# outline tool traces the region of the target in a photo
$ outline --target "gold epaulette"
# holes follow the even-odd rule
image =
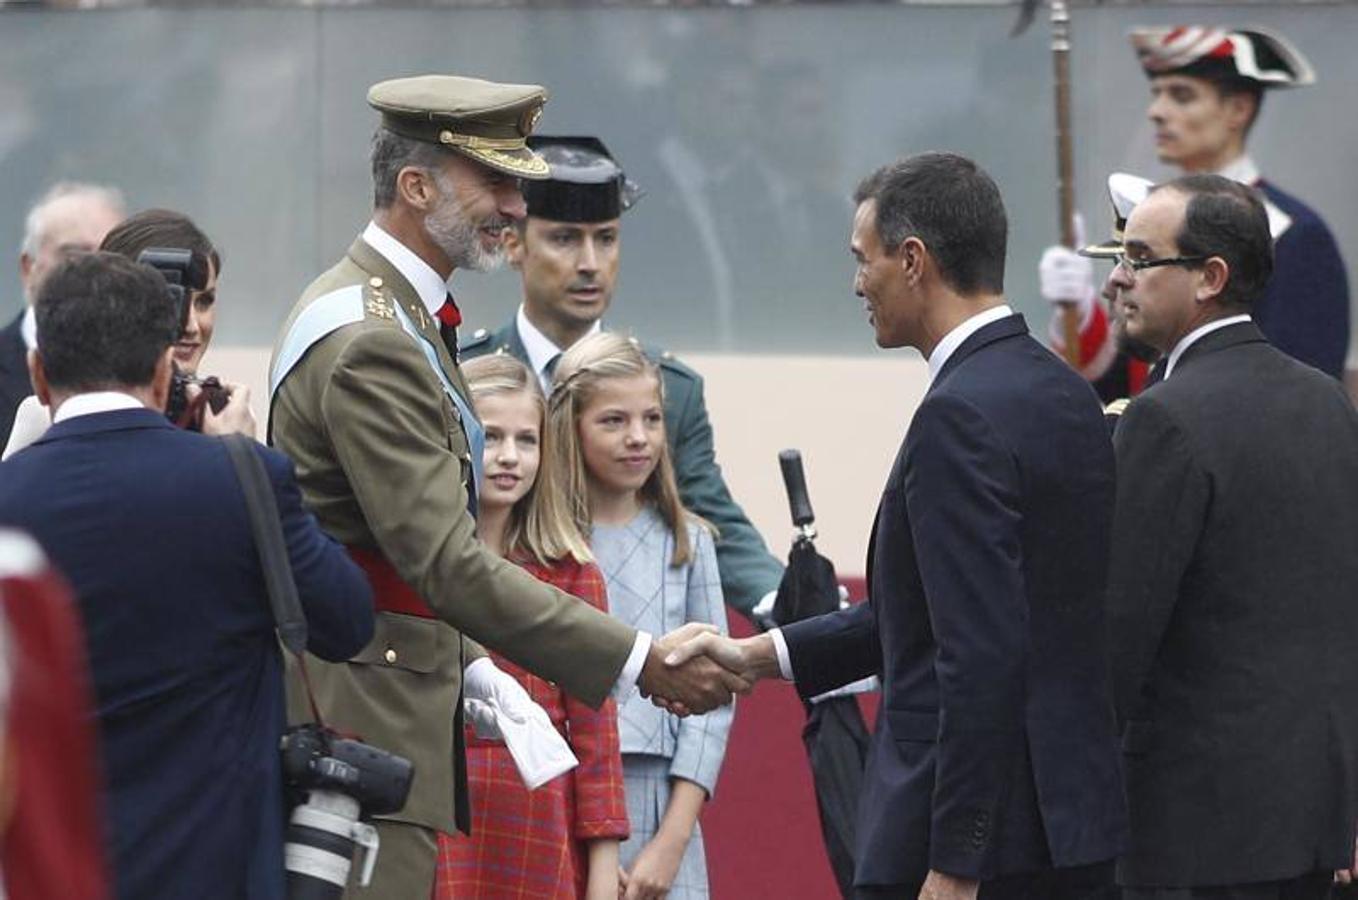
[[[1104,409],[1105,416],[1121,416],[1131,402],[1129,398],[1120,398],[1106,405]]]

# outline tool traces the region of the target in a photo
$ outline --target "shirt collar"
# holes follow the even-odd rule
[[[370,222],[363,232],[363,240],[395,267],[417,292],[423,304],[431,315],[436,315],[450,294],[448,283],[428,264],[388,232],[374,222]]]
[[[1252,186],[1256,185],[1260,178],[1260,173],[1256,165],[1248,155],[1242,155],[1222,168],[1217,174],[1242,184]]]
[[[528,319],[522,303],[516,313],[516,327],[531,368],[543,385],[545,391],[550,394],[551,382],[545,371],[548,364],[563,351]],[[601,330],[601,320],[595,320],[586,335],[592,335]]]
[[[21,335],[27,349],[31,351],[37,349],[36,322],[36,317],[34,307],[30,305],[25,308],[20,327]]]
[[[1240,314],[1216,320],[1200,326],[1181,338],[1169,355],[1164,372],[1163,378],[1168,379],[1172,373],[1177,362],[1185,351],[1194,343],[1212,332],[1230,325],[1251,321],[1251,316],[1247,314]]]
[[[1014,314],[1012,309],[1005,303],[976,314],[962,322],[943,337],[928,358],[929,382],[933,382],[948,360],[963,342],[982,327]]]
[[[75,395],[69,398],[58,407],[53,416],[53,424],[58,423],[80,416],[121,410],[146,408],[142,401],[131,395],[116,391],[99,391]]]

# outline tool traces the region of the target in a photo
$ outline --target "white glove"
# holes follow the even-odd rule
[[[1052,304],[1067,303],[1076,303],[1082,323],[1088,318],[1096,295],[1092,261],[1063,246],[1053,245],[1045,249],[1039,265],[1040,288],[1043,298]]]
[[[468,666],[464,673],[464,709],[476,732],[483,739],[500,739],[504,741],[525,785],[532,790],[578,765],[578,760],[552,724],[548,715],[532,698],[516,679],[496,667],[488,657],[482,657]]]
[[[7,459],[15,453],[25,448],[43,436],[51,424],[51,411],[40,402],[36,396],[29,396],[23,400],[17,408],[13,427],[0,459]]]

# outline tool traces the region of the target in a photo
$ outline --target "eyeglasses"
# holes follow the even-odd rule
[[[1168,266],[1189,266],[1199,264],[1206,261],[1211,257],[1202,255],[1196,256],[1172,257],[1153,259],[1131,259],[1124,253],[1117,257],[1116,267],[1122,269],[1134,277],[1143,270],[1153,268]]]

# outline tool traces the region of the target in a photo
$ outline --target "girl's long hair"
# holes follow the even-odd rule
[[[540,462],[536,480],[528,491],[511,509],[505,539],[506,556],[527,556],[544,565],[569,557],[580,563],[593,561],[587,542],[571,514],[575,505],[570,491],[557,484],[559,466],[552,464],[559,453],[546,422],[546,402],[537,379],[526,365],[510,355],[494,354],[470,360],[461,367],[474,404],[487,397],[522,393],[531,396],[539,413],[540,437]]]
[[[663,383],[658,367],[646,357],[635,339],[608,332],[598,332],[579,341],[562,354],[555,371],[553,391],[548,405],[547,426],[556,447],[552,465],[558,470],[557,482],[571,502],[571,516],[580,533],[589,534],[593,517],[589,498],[588,477],[579,437],[580,415],[597,394],[601,383],[609,379],[648,376],[655,380],[657,403],[663,408]],[[671,562],[675,567],[690,562],[693,554],[687,523],[692,520],[716,534],[710,524],[686,510],[680,499],[667,440],[661,440],[656,467],[640,489],[641,499],[656,508],[673,535],[675,549]]]

